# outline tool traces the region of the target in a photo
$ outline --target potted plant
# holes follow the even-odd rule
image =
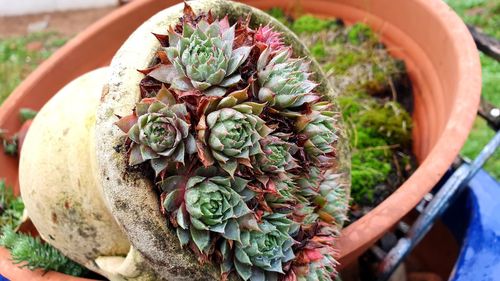
[[[295,35],[266,13],[246,5],[221,0],[176,5],[158,13],[138,28],[123,45],[112,60],[109,75],[99,70],[85,75],[70,83],[41,109],[24,141],[20,159],[20,186],[27,212],[42,237],[68,257],[111,279],[119,278],[195,280],[229,279],[262,280],[317,278],[333,280],[336,274],[335,236],[340,232],[348,205],[349,187],[349,157],[341,119],[334,95],[316,62],[309,60],[307,51]],[[114,256],[128,253],[129,241],[132,249],[125,259]],[[101,96],[102,78],[107,79]]]
[[[344,236],[340,240],[342,261],[349,262],[415,205],[422,196],[431,188],[451,162],[462,143],[473,118],[479,95],[479,76],[467,80],[460,77],[470,77],[468,72],[472,69],[474,73],[479,74],[479,68],[473,43],[458,18],[439,2],[424,3],[419,1],[410,1],[403,3],[390,3],[391,9],[387,9],[388,2],[370,6],[363,1],[346,4],[332,1],[302,2],[303,9],[312,13],[323,14],[329,12],[333,15],[344,19],[348,22],[363,19],[374,28],[384,26],[383,37],[389,46],[399,46],[394,53],[405,59],[416,91],[416,109],[414,117],[416,125],[414,131],[415,151],[421,162],[419,169],[397,192],[372,212],[343,231]],[[125,38],[124,25],[132,28],[150,15],[152,11],[160,9],[160,4],[152,1],[131,4],[98,25],[80,36],[79,40],[67,46],[57,55],[22,85],[13,97],[28,93],[33,81],[44,81],[42,77],[58,77],[61,81],[47,83],[43,95],[49,96],[77,74],[103,63],[95,54],[109,58],[114,51],[93,52],[90,47],[100,48],[98,43],[87,38],[97,39],[97,31],[112,30],[119,25]],[[67,64],[78,57],[67,51],[74,51],[86,48],[90,57],[89,64],[82,69],[72,69],[73,72],[61,71],[50,66],[64,59]],[[453,48],[446,48],[441,44],[435,44],[426,40],[428,34],[448,40]],[[411,15],[420,20],[405,21],[391,13],[392,9]],[[270,8],[270,3],[250,2],[261,8]],[[424,32],[417,22],[427,24],[433,27]],[[5,172],[15,172],[15,165],[10,165]],[[18,100],[11,98],[6,104],[13,106]],[[450,145],[446,140],[451,138],[459,141]],[[29,102],[20,102],[16,107],[29,105]],[[442,11],[445,16],[438,17],[435,11]],[[274,5],[288,6],[286,2],[280,2]],[[446,63],[437,63],[443,55]],[[442,104],[438,111],[433,103]],[[3,116],[7,116],[9,110],[0,112]],[[10,129],[16,126],[10,118]],[[125,14],[134,16],[124,20]],[[52,71],[60,71],[60,75],[54,75]],[[451,101],[443,105],[445,99]],[[79,52],[79,58],[85,53]],[[3,117],[2,122],[9,121]],[[469,95],[470,91],[477,95]]]

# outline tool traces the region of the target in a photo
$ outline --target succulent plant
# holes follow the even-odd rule
[[[181,245],[187,245],[191,239],[201,252],[207,252],[211,243],[210,232],[216,233],[228,240],[240,241],[241,226],[239,225],[238,220],[244,218],[247,220],[252,220],[251,210],[247,206],[245,202],[249,200],[253,197],[253,193],[246,189],[247,180],[237,177],[233,179],[228,177],[216,176],[212,177],[198,176],[193,176],[187,179],[184,193],[180,192],[179,185],[183,178],[180,176],[173,176],[163,181],[162,188],[167,190],[171,190],[167,195],[164,202],[164,206],[166,210],[171,212],[176,211],[176,215],[174,221],[179,225],[177,232]],[[247,225],[248,221],[243,223]]]
[[[219,109],[210,113],[205,117],[204,115],[197,127],[199,140],[205,151],[204,155],[208,158],[208,164],[212,163],[215,159],[223,169],[231,175],[233,175],[239,163],[250,165],[250,156],[256,155],[262,153],[262,149],[259,141],[269,134],[271,130],[259,116],[264,105],[251,102],[247,102],[239,104],[237,98],[230,95],[227,98],[222,100],[218,105]]]
[[[332,281],[336,280],[337,273],[335,268],[338,263],[333,256],[330,249],[326,247],[322,248],[305,249],[299,253],[300,257],[298,259],[304,262],[300,265],[294,265],[292,270],[285,280],[308,281]]]
[[[270,280],[277,280],[279,273],[284,273],[282,265],[292,260],[295,256],[292,249],[294,242],[290,232],[292,228],[293,221],[287,219],[284,214],[275,213],[265,216],[259,226],[261,231],[250,231],[242,232],[241,237],[241,243],[236,243],[235,247],[234,262],[235,269],[243,280],[259,281]]]
[[[184,164],[186,154],[193,154],[196,150],[195,140],[193,136],[190,132],[190,126],[187,109],[184,103],[177,103],[175,97],[166,88],[162,88],[155,98],[146,98],[137,103],[133,114],[120,119],[117,124],[128,136],[132,142],[130,150],[129,165],[136,165],[149,160],[157,175],[165,169],[169,162],[176,162]]]
[[[331,281],[336,280],[334,276],[338,275],[334,267],[337,265],[337,261],[329,254],[325,253],[321,259],[311,262],[308,269],[307,274],[300,275],[296,281]]]
[[[323,163],[330,164],[333,158],[334,149],[333,145],[337,138],[335,125],[336,123],[334,111],[331,111],[331,104],[327,102],[318,102],[312,106],[312,112],[307,115],[303,115],[298,118],[296,125],[297,131],[307,136],[308,140],[305,142],[304,147],[309,156],[318,163]]]
[[[292,208],[293,204],[297,202],[296,194],[298,190],[296,185],[294,181],[289,175],[284,175],[286,176],[278,180],[274,181],[276,193],[270,193],[266,194],[266,201],[270,208],[275,210],[279,210],[280,212],[284,212],[288,209]]]
[[[310,79],[309,63],[306,59],[293,57],[292,49],[284,43],[282,34],[269,25],[252,28],[251,17],[239,20],[231,26],[227,17],[217,21],[211,13],[196,15],[187,5],[178,24],[170,28],[167,35],[156,35],[163,47],[157,54],[159,64],[141,72],[147,75],[141,89],[142,101],[137,104],[132,115],[122,118],[117,124],[128,136],[125,146],[130,154],[129,165],[150,161],[156,173],[155,181],[160,193],[162,210],[171,229],[175,230],[181,245],[195,253],[201,263],[213,261],[220,264],[223,280],[233,273],[245,280],[257,281],[274,280],[331,280],[335,277],[336,253],[333,242],[344,220],[349,196],[337,175],[329,170],[335,162],[336,120],[333,105],[314,92],[317,83]]]
[[[278,51],[284,49],[285,47],[284,43],[279,32],[274,31],[272,27],[271,28],[269,24],[265,26],[258,26],[260,27],[256,30],[255,37],[255,41],[263,44],[267,46],[273,51]]]
[[[256,155],[255,160],[256,165],[262,172],[271,173],[283,173],[288,170],[299,167],[296,162],[292,155],[297,152],[298,148],[295,144],[287,142],[282,139],[287,137],[285,136],[278,137],[276,136],[270,135],[260,141],[263,152]]]
[[[349,205],[348,202],[348,196],[346,193],[346,188],[339,180],[341,175],[333,173],[331,170],[327,170],[323,175],[323,179],[320,184],[319,187],[318,195],[314,201],[319,208],[316,212],[317,212],[320,218],[327,223],[341,227],[347,218],[346,214]]]
[[[320,98],[311,91],[318,85],[309,79],[311,73],[308,73],[309,65],[304,59],[299,59],[291,58],[291,49],[283,49],[272,56],[272,51],[270,46],[263,51],[258,60],[257,65],[257,70],[258,82],[261,87],[258,93],[258,99],[264,102],[268,102],[269,105],[282,109],[301,106],[306,103],[311,103],[316,101]]]
[[[177,33],[171,28],[168,33],[169,47],[164,48],[170,63],[154,70],[149,75],[158,80],[166,83],[171,84],[171,88],[182,91],[196,90],[205,91],[205,95],[214,96],[222,96],[226,93],[226,88],[235,85],[241,80],[241,76],[237,71],[238,67],[247,59],[251,50],[251,46],[243,46],[233,50],[235,35],[235,26],[229,27],[227,17],[220,21],[218,20],[211,23],[203,19],[194,27],[187,23],[183,24],[182,34]]]
[[[345,188],[339,179],[341,175],[333,173],[329,170],[323,171],[316,167],[312,167],[308,175],[296,180],[298,187],[301,189],[300,194],[315,205],[315,214],[317,214],[318,218],[329,224],[340,226],[345,222],[348,205],[348,196]]]

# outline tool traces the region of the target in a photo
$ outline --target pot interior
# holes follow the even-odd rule
[[[243,2],[261,9],[280,7],[293,12],[304,12],[327,17],[338,17],[349,23],[361,21],[367,23],[378,33],[393,55],[404,60],[413,86],[415,108],[414,112],[413,149],[420,163],[419,169],[397,191],[371,212],[345,229],[339,243],[341,250],[341,263],[347,264],[357,257],[390,227],[410,211],[437,182],[450,165],[466,138],[475,117],[480,95],[480,68],[477,50],[465,26],[457,16],[441,0],[410,0],[402,1],[380,0],[308,0],[300,1],[274,0],[248,0]],[[146,0],[129,3],[96,23],[69,42],[36,70],[17,88],[0,109],[0,127],[15,133],[21,126],[16,114],[21,107],[38,109],[63,86],[78,76],[97,67],[108,65],[111,58],[127,37],[144,21],[157,12],[180,1],[170,0]],[[6,178],[8,185],[15,186],[18,192],[17,160],[0,153],[0,178]]]

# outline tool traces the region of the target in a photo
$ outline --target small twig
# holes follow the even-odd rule
[[[388,82],[392,93],[392,97],[393,101],[397,101],[397,92],[394,85],[393,80],[391,76],[388,77]]]
[[[399,163],[399,162],[397,158],[396,154],[391,155],[393,156],[393,160],[396,168],[397,174],[399,178],[403,178],[403,177]]]

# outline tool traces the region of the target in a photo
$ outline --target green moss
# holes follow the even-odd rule
[[[328,28],[336,25],[335,21],[330,20],[326,20],[315,17],[311,15],[305,15],[296,19],[293,23],[291,27],[293,31],[299,34],[306,33],[312,33],[319,32]]]
[[[290,25],[290,22],[287,17],[283,10],[279,8],[275,7],[268,10],[267,9],[267,13],[285,25],[288,26]]]
[[[352,50],[346,50],[342,53],[338,54],[335,60],[330,64],[326,67],[330,67],[330,69],[333,69],[336,74],[344,74],[346,73],[348,69],[364,60],[364,57],[362,53]]]
[[[374,203],[375,187],[380,184],[384,184],[392,170],[392,164],[394,160],[394,154],[393,145],[403,146],[409,147],[411,143],[411,117],[400,105],[395,102],[388,102],[384,104],[362,92],[358,92],[353,94],[339,97],[339,104],[342,110],[343,117],[346,122],[352,153],[351,157],[352,167],[352,189],[351,194],[354,203],[365,205],[370,205]],[[410,161],[407,159],[402,159],[402,161]]]
[[[311,53],[314,57],[315,59],[320,60],[326,57],[326,52],[324,44],[322,42],[318,42],[310,48]]]
[[[371,128],[373,131],[371,135],[377,137],[384,139],[389,145],[398,144],[408,144],[411,140],[411,134],[410,136],[412,122],[411,117],[397,102],[390,101],[382,105],[380,105],[370,109],[364,110],[362,114],[358,115],[359,119],[357,119],[358,126],[365,128]]]
[[[359,45],[365,42],[377,42],[377,38],[373,31],[372,31],[370,27],[363,23],[357,23],[347,28],[348,29],[347,34],[347,38],[350,43],[355,45]]]
[[[380,153],[375,153],[372,151],[363,152],[359,151],[357,153],[353,153],[352,158],[352,169],[351,173],[352,177],[352,185],[351,194],[353,201],[358,204],[367,204],[371,205],[375,200],[374,196],[375,186],[385,182],[392,168],[390,163],[391,159],[388,157],[393,153],[388,149],[382,149],[379,151],[384,151],[386,155],[377,155]]]

